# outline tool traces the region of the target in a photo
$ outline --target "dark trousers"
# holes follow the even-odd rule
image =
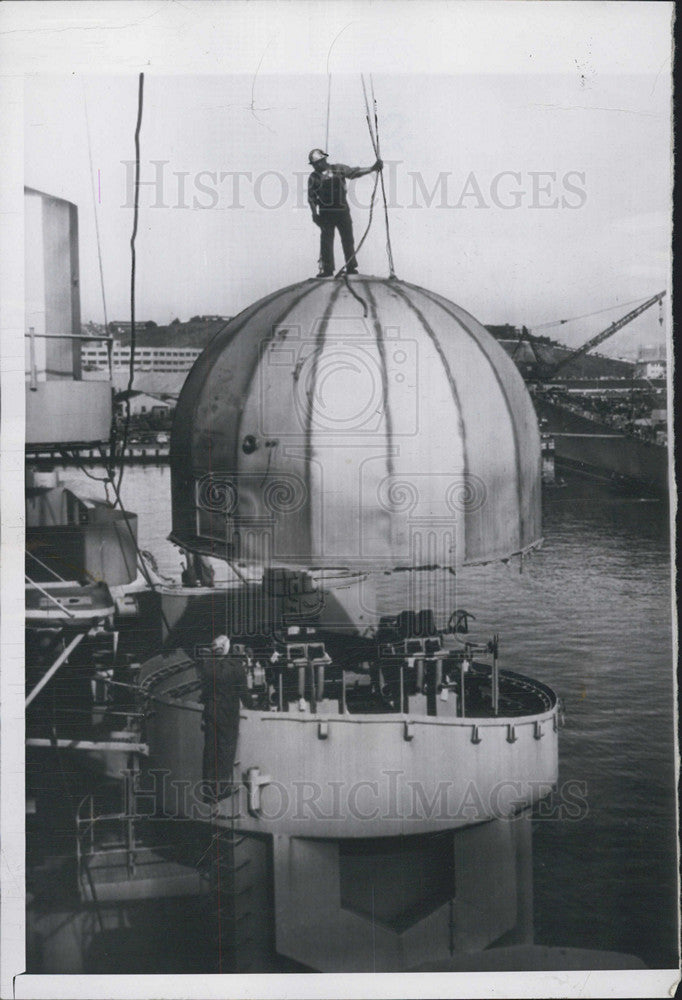
[[[218,800],[230,794],[232,789],[233,770],[238,742],[240,706],[245,687],[244,665],[240,659],[230,656],[206,658],[201,665],[202,697],[204,707],[203,798],[208,801]]]
[[[335,229],[338,229],[342,244],[344,261],[349,269],[357,269],[352,222],[350,211],[346,209],[341,210],[321,209],[319,213],[319,218],[321,235],[320,252],[322,269],[325,274],[333,274],[335,270],[334,257],[334,241]]]

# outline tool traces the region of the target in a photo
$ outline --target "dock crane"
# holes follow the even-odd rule
[[[535,366],[536,378],[541,378],[540,373],[546,370],[548,366],[538,349],[538,343],[537,338],[533,336],[525,325],[524,325],[513,351],[511,355],[512,360],[516,360],[516,355],[524,340],[527,342],[533,355],[535,362]]]
[[[531,335],[527,328],[523,326],[514,354],[524,339],[528,341],[537,364],[537,380],[544,381],[554,378],[567,365],[584,355],[616,333],[652,306],[662,301],[666,294],[665,290],[651,297],[614,322],[591,338],[585,343],[553,364],[547,365],[541,357],[536,347],[537,339]]]

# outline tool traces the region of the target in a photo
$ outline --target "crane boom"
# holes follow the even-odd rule
[[[552,378],[566,365],[587,353],[613,335],[653,305],[662,300],[666,294],[665,290],[650,298],[632,310],[590,339],[584,344],[558,362],[546,373],[545,378]]]

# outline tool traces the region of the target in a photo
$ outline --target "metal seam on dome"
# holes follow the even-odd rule
[[[235,447],[234,466],[239,461],[239,442],[241,434],[243,414],[249,394],[249,388],[262,357],[263,347],[269,345],[273,340],[276,334],[277,328],[283,324],[298,304],[320,286],[321,282],[317,282],[296,296],[276,318],[272,323],[269,333],[261,342],[258,354],[247,375],[244,382],[245,390],[244,395],[240,402],[237,419],[236,433],[234,437]],[[299,287],[297,284],[289,287]],[[272,300],[266,304],[271,304]]]
[[[221,352],[243,328],[246,323],[262,308],[266,307],[298,285],[293,284],[275,292],[243,309],[230,323],[235,323],[235,328],[231,330],[225,343],[220,345]],[[211,348],[215,338],[213,338],[196,361],[183,385],[176,410],[176,415],[181,412],[182,397],[191,387],[194,381],[204,379],[207,386],[212,372],[209,366]],[[197,424],[197,411],[203,396],[203,392],[197,392],[191,410],[190,418],[185,423],[189,440],[188,445],[192,445],[192,430]],[[173,450],[172,448],[174,435],[171,433],[171,455]]]
[[[238,315],[242,317],[229,334],[225,342],[221,344],[217,357],[221,355],[223,351],[255,316],[263,309],[268,307],[289,293],[295,288],[300,287],[300,283],[295,283],[268,295],[245,309]],[[320,285],[320,282],[315,282],[291,302],[273,324],[273,331],[285,320],[291,310],[304,298]],[[200,392],[196,396],[192,407],[190,428],[195,426],[197,421],[197,411],[204,394]],[[213,370],[213,364],[205,374],[205,383],[210,398],[210,383]],[[238,432],[234,440],[238,442],[243,410],[243,404],[238,415]],[[238,457],[238,452],[236,449],[232,464],[236,464]],[[193,478],[196,474],[196,468],[192,465],[190,471]],[[209,460],[208,474],[213,472],[211,460]],[[249,376],[249,384],[255,370],[255,365]],[[203,353],[198,360],[196,368],[200,360],[204,358]],[[188,383],[189,379],[183,385],[183,390]]]
[[[285,322],[291,313],[298,305],[304,299],[320,286],[321,282],[315,282],[294,298],[272,323],[267,337],[261,342],[257,356],[249,371],[244,383],[245,393],[240,402],[237,418],[236,432],[234,436],[235,450],[233,465],[236,469],[239,458],[239,442],[241,435],[243,415],[254,375],[261,360],[263,351],[263,345],[269,345],[273,340],[279,327]],[[264,308],[277,299],[270,298],[268,302],[263,304]],[[293,286],[289,286],[284,292],[300,286],[298,284]],[[237,508],[237,516],[239,516],[239,509]]]
[[[523,487],[521,475],[521,448],[519,438],[519,431],[509,396],[493,361],[468,324],[448,308],[447,301],[442,297],[421,288],[419,290],[429,299],[438,305],[464,328],[488,362],[499,385],[509,413],[515,452],[516,466],[516,480],[519,515],[519,544],[523,546],[525,538]]]
[[[301,282],[294,282],[289,285],[272,292],[258,300],[251,303],[230,319],[230,323],[239,323],[240,329],[248,318],[246,314],[251,314],[261,308],[270,303],[276,298],[289,292],[296,288],[300,287]],[[310,283],[314,282],[318,283],[316,279],[309,279]],[[209,347],[214,338],[206,346]]]
[[[419,319],[437,351],[443,367],[457,411],[457,420],[462,444],[463,466],[463,473],[466,478],[468,471],[467,443],[461,405],[455,381],[447,359],[438,340],[434,331],[419,308],[415,305],[400,287],[403,283],[395,279],[380,279],[382,284],[386,285],[403,300]],[[467,532],[464,531],[464,543],[465,549],[463,561],[466,560]],[[455,553],[455,561],[458,554]]]
[[[387,457],[387,467],[389,476],[394,474],[393,450],[393,424],[388,387],[388,371],[385,345],[381,326],[378,317],[377,304],[370,285],[364,281],[360,282],[365,289],[370,305],[370,309],[372,313],[372,320],[374,324],[377,347],[381,363],[382,390],[388,446]]]
[[[469,335],[487,361],[499,386],[509,414],[515,455],[516,489],[518,508],[519,532],[519,544],[523,546],[525,537],[523,507],[523,486],[521,476],[521,452],[517,426],[512,405],[504,384],[492,360],[471,329],[465,321],[446,306],[446,300],[441,301],[441,297],[435,296],[428,291],[417,286],[409,285],[413,290],[420,292],[430,301],[441,308],[444,312],[458,323]]]
[[[310,381],[310,391],[308,395],[308,404],[306,417],[304,459],[305,482],[308,499],[307,511],[308,515],[308,541],[312,555],[313,541],[312,502],[312,480],[311,475],[313,404],[319,357],[324,346],[326,332],[331,314],[342,289],[342,284],[336,284],[321,319],[314,348]]]
[[[176,434],[172,433],[177,423],[180,427],[180,417],[182,413],[182,396],[189,391],[194,382],[204,379],[207,387],[210,383],[212,366],[209,365],[209,353],[214,337],[197,359],[185,381],[181,390],[173,421],[173,429],[171,433],[170,463],[172,478],[178,474],[175,459],[175,453],[178,447]],[[281,288],[262,299],[241,310],[229,323],[235,322],[235,327],[230,333],[227,341],[228,345],[260,307],[268,305],[292,289],[296,285],[290,285],[285,288]],[[203,392],[196,392],[193,402],[190,407],[190,418],[184,421],[185,450],[192,455],[194,450],[193,429],[197,423],[197,412],[203,396]],[[190,470],[191,477],[189,510],[195,510],[193,497],[195,469],[192,464]],[[221,351],[225,345],[221,344]]]

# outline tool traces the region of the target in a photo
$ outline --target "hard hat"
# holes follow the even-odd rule
[[[308,159],[310,164],[314,164],[314,163],[327,157],[328,153],[320,149],[314,149],[310,151]]]
[[[212,646],[212,650],[220,655],[227,656],[230,649],[230,639],[224,635],[218,635],[213,641]]]

